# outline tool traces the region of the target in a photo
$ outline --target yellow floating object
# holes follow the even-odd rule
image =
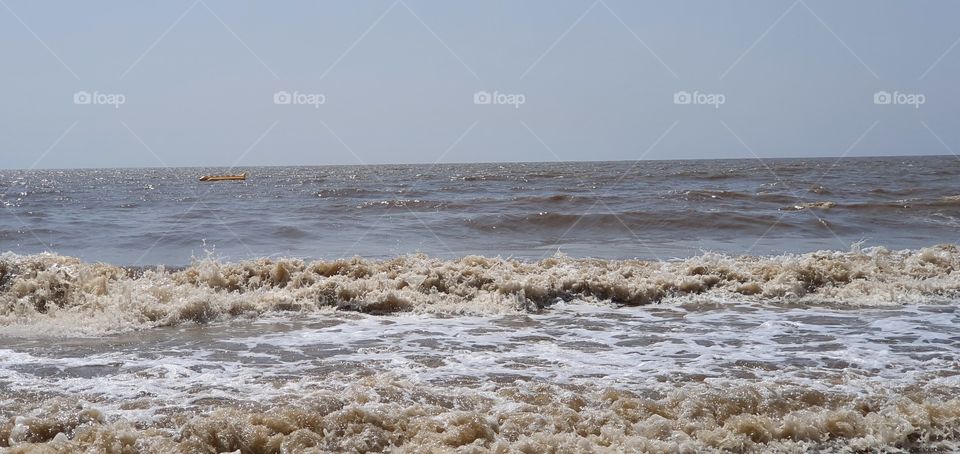
[[[204,182],[230,181],[242,181],[246,179],[247,174],[245,172],[237,175],[207,175],[199,177],[199,181]]]

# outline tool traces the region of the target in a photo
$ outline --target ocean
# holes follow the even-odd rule
[[[957,452],[960,444],[960,158],[942,157],[278,167],[228,169],[249,174],[246,181],[203,183],[197,177],[229,170],[218,168],[33,170],[0,170],[0,418],[0,451],[21,452],[837,452],[866,451]]]

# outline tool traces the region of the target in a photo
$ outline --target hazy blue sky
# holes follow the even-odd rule
[[[960,26],[960,1],[936,1],[637,1],[629,0],[579,1],[319,1],[251,2],[215,0],[56,2],[1,0],[0,5],[0,168],[333,164],[430,162],[592,160],[746,157],[942,154],[960,149]],[[524,95],[522,106],[474,103],[474,93],[484,91]],[[324,95],[323,105],[274,104],[279,91]],[[722,95],[723,105],[674,104],[676,92]],[[74,102],[76,92],[123,95],[119,108],[107,105]],[[924,96],[918,109],[904,95],[889,104],[874,104],[875,92]]]

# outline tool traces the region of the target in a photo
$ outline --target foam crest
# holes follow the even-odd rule
[[[353,259],[308,262],[291,259],[262,259],[228,264],[211,259],[198,260],[184,270],[130,269],[48,254],[21,256],[8,253],[0,256],[0,324],[5,334],[38,333],[69,335],[113,333],[188,322],[205,323],[220,319],[257,316],[272,312],[308,312],[343,310],[377,314],[404,312],[482,315],[541,311],[560,301],[575,300],[601,304],[639,305],[697,299],[755,301],[812,305],[898,305],[931,301],[955,295],[960,291],[960,253],[955,245],[942,245],[916,250],[890,251],[880,247],[846,252],[823,251],[804,254],[762,257],[707,254],[682,260],[660,261],[581,259],[558,256],[535,262],[477,256],[446,260],[420,255],[402,256],[386,260]]]
[[[900,393],[831,394],[780,384],[692,383],[663,394],[646,395],[621,389],[553,385],[521,382],[479,390],[438,388],[383,375],[351,380],[277,404],[268,411],[246,405],[225,405],[198,416],[192,412],[173,412],[166,420],[151,424],[138,424],[125,420],[109,420],[91,404],[60,397],[0,424],[0,446],[12,447],[8,452],[105,452],[109,451],[190,452],[299,452],[311,449],[320,452],[365,452],[374,451],[427,452],[445,451],[470,452],[718,452],[796,452],[837,450],[868,451],[894,448],[937,450],[955,450],[960,429],[960,400],[931,397],[931,393],[906,390]]]

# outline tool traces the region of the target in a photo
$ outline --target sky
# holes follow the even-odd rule
[[[248,2],[231,0],[103,1],[96,2],[0,0],[0,168],[227,166],[669,159],[950,154],[960,150],[960,27],[960,2],[947,0],[634,1],[630,0],[425,1],[421,0]]]

